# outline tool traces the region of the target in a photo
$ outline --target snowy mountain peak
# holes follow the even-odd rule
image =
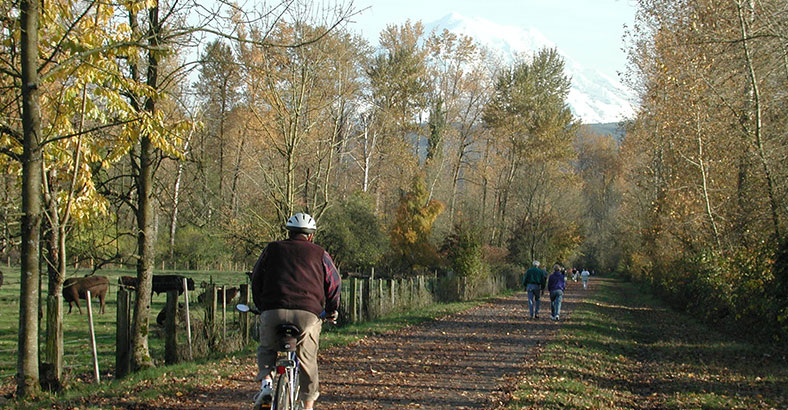
[[[604,123],[617,122],[634,115],[633,94],[619,81],[597,70],[585,68],[563,52],[551,41],[534,28],[500,25],[481,18],[470,18],[453,12],[440,19],[424,25],[428,32],[434,30],[441,31],[445,29],[453,33],[465,35],[473,38],[481,44],[501,54],[506,60],[513,61],[518,54],[530,55],[542,48],[556,48],[565,59],[566,72],[572,79],[572,84],[567,101],[574,114],[585,123]]]

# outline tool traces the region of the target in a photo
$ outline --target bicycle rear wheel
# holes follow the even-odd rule
[[[290,385],[287,371],[279,376],[275,393],[274,400],[275,410],[293,410],[291,406],[290,397]]]
[[[291,384],[294,386],[293,399],[293,410],[302,410],[303,403],[299,400],[300,390],[300,384],[299,369],[300,368],[296,367],[294,373],[293,372],[294,383]]]

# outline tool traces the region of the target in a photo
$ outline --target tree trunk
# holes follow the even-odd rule
[[[142,135],[140,143],[139,174],[137,178],[138,202],[137,214],[138,234],[137,295],[135,303],[132,333],[132,361],[131,366],[133,371],[154,367],[149,351],[148,338],[152,284],[152,275],[155,251],[154,247],[155,243],[153,221],[153,202],[152,193],[154,162],[154,148],[149,135]],[[151,47],[148,52],[147,84],[153,89],[157,89],[158,65],[157,50],[159,46],[159,15],[158,2],[149,9],[149,42]],[[145,110],[152,114],[156,110],[154,98],[147,98],[145,105]]]
[[[737,3],[738,8],[743,50],[745,57],[746,66],[750,83],[753,108],[755,115],[755,128],[754,132],[755,144],[758,156],[764,171],[765,178],[767,183],[767,193],[771,210],[772,222],[774,226],[774,238],[781,238],[778,206],[774,191],[774,183],[772,173],[766,157],[762,133],[762,107],[760,101],[760,91],[748,40],[748,27],[745,18],[742,3]]]
[[[48,212],[48,220],[49,229],[45,230],[46,234],[48,282],[47,309],[46,343],[45,358],[41,366],[41,386],[45,389],[52,391],[58,391],[62,389],[63,354],[63,303],[62,292],[65,275],[66,262],[65,255],[65,240],[60,236],[65,234],[59,219],[57,200],[57,193],[48,181],[52,177],[48,176],[44,180],[45,191],[44,195]]]
[[[242,155],[243,153],[246,138],[241,138],[238,149],[236,159],[233,175],[231,194],[231,207],[232,217],[236,218],[238,214],[238,198],[239,196],[237,191],[238,187],[238,182],[240,178],[241,172]]]
[[[176,175],[173,190],[172,212],[171,216],[169,230],[169,258],[171,262],[174,260],[174,247],[177,224],[180,199],[180,188],[183,172],[183,161],[178,159]],[[185,142],[184,152],[188,152],[191,138]]]
[[[138,181],[138,206],[137,213],[139,257],[137,267],[137,297],[135,303],[132,334],[132,370],[138,370],[154,366],[149,352],[148,341],[148,335],[152,285],[153,255],[153,235],[152,171],[152,161],[153,151],[150,139],[146,136],[141,139],[140,166]]]
[[[362,167],[363,171],[362,192],[368,192],[370,183],[371,160],[374,152],[377,138],[376,139],[377,134],[374,131],[370,141],[369,132],[372,120],[370,118],[364,126],[363,149],[363,163]]]
[[[697,164],[701,175],[702,188],[705,206],[705,208],[714,237],[715,244],[718,251],[721,247],[720,237],[714,215],[709,192],[707,173],[704,157],[703,146],[703,141],[699,122],[700,122],[699,118],[696,118],[696,134],[698,146],[698,160]]]
[[[17,363],[17,396],[21,398],[35,395],[39,389],[38,347],[39,329],[37,313],[38,309],[40,270],[40,241],[42,178],[42,158],[40,104],[38,68],[38,32],[41,1],[22,0],[20,4],[22,93],[22,118],[24,138],[22,160],[23,164],[22,203],[21,284],[19,306],[19,329]]]

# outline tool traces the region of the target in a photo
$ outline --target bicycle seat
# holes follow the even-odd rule
[[[277,329],[277,334],[281,336],[286,335],[296,337],[301,333],[301,329],[294,324],[280,324]]]
[[[282,324],[277,327],[277,334],[279,342],[279,351],[291,352],[296,350],[297,340],[298,335],[301,333],[301,329],[297,326],[293,324]]]

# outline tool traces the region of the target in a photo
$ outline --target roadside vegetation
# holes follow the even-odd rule
[[[788,409],[788,352],[784,345],[753,337],[746,331],[734,336],[716,331],[691,311],[676,312],[630,283],[617,280],[595,280],[587,299],[577,304],[561,327],[557,338],[546,346],[537,361],[528,365],[524,378],[506,409]]]

